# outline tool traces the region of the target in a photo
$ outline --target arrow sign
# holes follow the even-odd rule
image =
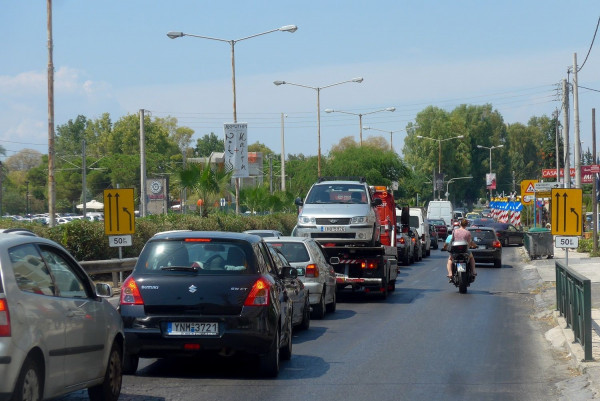
[[[134,188],[127,188],[125,189],[112,189],[104,191],[105,214],[104,218],[105,224],[105,234],[110,236],[117,235],[122,235],[133,234],[135,231],[135,216],[131,212],[135,210],[134,199]]]
[[[582,189],[578,188],[572,189],[553,188],[551,194],[551,209],[552,211],[551,216],[553,220],[551,226],[553,235],[578,236],[582,234],[582,226],[580,221],[582,214]]]

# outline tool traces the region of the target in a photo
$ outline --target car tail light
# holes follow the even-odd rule
[[[271,285],[267,280],[263,278],[259,278],[254,284],[249,294],[244,303],[244,306],[265,306],[269,305],[269,293]]]
[[[9,313],[7,299],[0,299],[0,337],[7,337],[11,336],[10,314]]]
[[[500,242],[501,241],[495,240],[494,240],[492,244],[493,248],[501,248],[502,246]]]
[[[319,277],[319,271],[316,264],[308,264],[306,267],[305,273],[305,277]]]
[[[379,266],[378,265],[376,260],[366,260],[361,262],[361,268],[364,269],[375,269]]]
[[[133,278],[129,277],[124,283],[121,289],[121,293],[120,302],[121,305],[143,305],[144,303],[143,299],[139,290],[137,284]]]
[[[404,237],[400,237],[399,242],[401,244],[405,244],[405,242],[406,242]]]

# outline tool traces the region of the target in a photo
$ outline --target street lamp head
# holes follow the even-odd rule
[[[177,38],[185,36],[183,32],[177,32],[171,31],[167,33],[167,36],[172,39],[176,39]]]
[[[497,146],[495,147],[497,148],[501,148],[505,146],[502,144]]]
[[[368,126],[366,126],[361,127],[365,130],[369,130],[372,128]]]
[[[286,84],[286,82],[284,81],[274,81],[273,83],[278,86],[281,85]]]
[[[477,145],[477,148],[483,148],[483,146],[481,145]]]
[[[384,110],[388,111],[393,112],[397,109],[394,107],[389,107]]]
[[[325,109],[324,111],[327,113],[331,113],[335,111],[332,109]]]
[[[287,25],[278,29],[279,31],[286,32],[294,33],[298,28],[296,25]]]
[[[363,78],[361,77],[356,77],[358,78],[354,78],[351,80],[352,82],[361,83],[363,82]]]
[[[464,138],[464,135],[460,135],[458,136],[456,137],[458,138]]]

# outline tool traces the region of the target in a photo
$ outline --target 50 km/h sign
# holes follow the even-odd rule
[[[104,211],[105,235],[116,235],[133,234],[135,231],[134,188],[127,188],[125,189],[116,189],[104,190]]]
[[[573,189],[551,189],[551,203],[552,217],[551,233],[555,235],[578,236],[582,235],[582,189],[577,188]]]

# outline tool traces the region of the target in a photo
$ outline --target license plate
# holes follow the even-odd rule
[[[346,231],[346,227],[344,226],[323,226],[322,229],[322,231],[327,232],[342,232]]]
[[[457,263],[457,268],[458,272],[466,272],[466,264],[464,263]]]
[[[478,248],[476,249],[486,249],[486,246],[484,245],[478,245]]]
[[[167,325],[167,334],[175,336],[217,336],[219,333],[218,327],[218,323],[214,322],[169,322]]]

